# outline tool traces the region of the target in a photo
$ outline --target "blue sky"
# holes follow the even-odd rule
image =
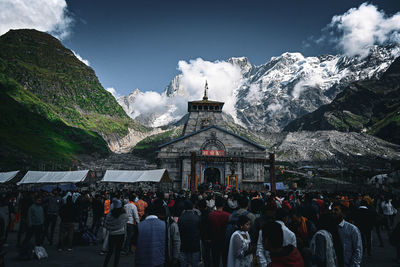
[[[245,56],[249,58],[250,62],[257,65],[265,63],[273,56],[278,56],[285,52],[300,52],[308,56],[329,53],[340,53],[333,43],[319,46],[309,41],[312,36],[316,39],[322,35],[321,30],[331,22],[333,16],[343,14],[351,8],[359,7],[364,1],[346,0],[324,1],[306,1],[284,0],[276,1],[256,0],[238,1],[234,0],[224,1],[190,1],[147,0],[139,1],[101,1],[67,0],[62,9],[68,13],[63,15],[69,19],[67,23],[68,35],[62,39],[63,44],[77,53],[83,58],[88,60],[105,88],[113,87],[120,95],[126,95],[136,88],[145,91],[151,90],[161,92],[178,72],[178,61],[200,58],[211,61],[227,59],[231,57]],[[400,11],[400,1],[368,1],[389,16]],[[18,2],[24,0],[12,0]],[[306,47],[305,43],[311,45]]]

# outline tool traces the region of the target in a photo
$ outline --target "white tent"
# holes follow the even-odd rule
[[[18,173],[20,171],[13,171],[9,172],[0,172],[0,183],[4,183],[8,182],[14,178]]]
[[[29,171],[27,173],[19,183],[17,183],[18,185],[23,184],[43,184],[66,183],[78,183],[83,181],[86,177],[89,171],[90,170],[83,170],[79,171],[56,172]]]
[[[107,170],[102,180],[100,181],[105,182],[125,183],[148,182],[171,182],[166,169],[158,169],[156,170]]]

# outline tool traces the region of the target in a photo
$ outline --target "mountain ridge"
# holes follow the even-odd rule
[[[287,52],[277,57],[272,57],[267,63],[256,66],[251,64],[246,57],[231,58],[226,61],[240,68],[242,75],[242,80],[238,88],[233,88],[235,112],[231,115],[237,123],[253,131],[274,132],[280,132],[290,121],[315,110],[322,105],[330,103],[343,88],[353,81],[377,78],[383,73],[400,53],[400,48],[394,44],[386,46],[374,46],[370,48],[370,54],[364,58],[328,55],[323,55],[312,57],[305,57],[300,53],[291,53]],[[178,74],[166,87],[161,95],[166,97],[171,108],[167,108],[164,113],[140,114],[134,111],[134,98],[130,103],[129,111],[121,99],[126,101],[126,97],[122,97],[118,101],[128,115],[137,117],[142,124],[150,126],[159,126],[171,123],[179,119],[173,116],[179,106],[173,105],[175,98],[180,97],[188,98],[187,92],[181,83],[182,74]],[[209,84],[210,90],[213,90],[212,84]],[[134,90],[139,94],[143,92]],[[226,99],[216,99],[222,101]]]
[[[321,107],[315,111],[295,120],[291,122],[285,127],[284,131],[297,131],[306,130],[310,131],[323,130],[330,130],[364,132],[374,135],[391,142],[400,144],[400,138],[398,134],[400,130],[400,58],[397,58],[382,76],[380,79],[354,82],[347,87],[330,103]]]

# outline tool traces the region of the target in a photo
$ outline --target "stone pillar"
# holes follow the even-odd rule
[[[273,153],[269,153],[270,173],[270,183],[271,187],[270,190],[274,193],[276,193],[276,187],[275,170],[275,154]]]
[[[191,152],[191,171],[190,184],[190,188],[191,192],[193,192],[195,191],[196,169],[196,152]]]

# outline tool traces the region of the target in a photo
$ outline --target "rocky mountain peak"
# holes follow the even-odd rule
[[[243,73],[247,72],[252,68],[252,64],[249,61],[247,57],[233,57],[227,60],[227,61],[232,64],[238,66],[239,66]]]
[[[277,57],[273,57],[266,63],[258,66],[252,65],[246,57],[232,57],[226,61],[241,68],[242,78],[237,88],[230,88],[234,93],[234,99],[220,99],[225,102],[234,101],[234,111],[229,111],[235,121],[251,130],[269,132],[279,132],[291,121],[320,107],[331,102],[348,84],[354,81],[379,78],[400,53],[399,47],[394,45],[386,46],[371,46],[369,55],[364,58],[335,55],[324,55],[307,57],[297,52],[287,52]],[[176,96],[188,97],[186,89],[181,83],[182,74],[175,77],[166,88],[163,94],[172,100],[167,102],[173,107],[168,109],[176,112],[173,99]],[[151,126],[158,116],[164,116],[168,114],[162,114],[154,116],[150,114],[141,114],[150,119],[146,122]],[[165,123],[173,123],[173,121],[161,120]]]

